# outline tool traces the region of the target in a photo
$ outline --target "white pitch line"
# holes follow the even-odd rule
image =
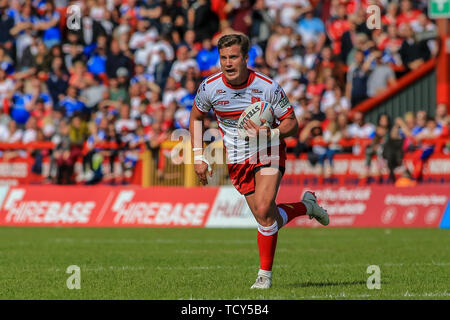
[[[127,239],[87,239],[65,238],[57,238],[50,240],[57,242],[65,242],[96,243],[164,243],[173,244],[180,243],[198,243],[205,244],[203,243],[218,244],[228,243],[237,244],[256,244],[256,240],[239,240],[217,239],[213,240],[191,239],[157,239],[149,240]]]

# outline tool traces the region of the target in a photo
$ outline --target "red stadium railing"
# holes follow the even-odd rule
[[[31,167],[33,163],[34,159],[31,155],[32,151],[37,149],[48,150],[53,150],[56,146],[51,142],[33,142],[29,143],[0,143],[0,150],[4,151],[13,150],[22,150],[28,152],[25,158],[18,157],[6,160],[0,157],[0,182],[3,180],[9,181],[16,180],[16,184],[44,183],[45,176],[40,176],[32,172]],[[360,166],[365,157],[365,149],[373,141],[370,139],[341,139],[338,144],[343,147],[351,147],[357,145],[361,146],[358,154],[346,153],[338,153],[334,157],[338,162],[347,161],[348,171],[342,172],[337,176],[339,184],[346,184],[346,179],[349,178],[359,179],[358,175],[352,170],[351,165],[356,163]],[[445,162],[439,166],[443,166],[442,176],[450,179],[450,172],[446,171],[446,163],[450,161],[450,154],[444,152],[444,147],[450,143],[450,138],[438,138],[440,139],[424,140],[417,142],[428,145],[434,145],[435,149],[433,157],[438,158]],[[148,183],[148,171],[147,164],[142,161],[143,157],[140,157],[132,181],[138,184]],[[290,178],[300,179],[313,179],[317,178],[316,174],[312,173],[307,170],[297,170]],[[98,149],[105,150],[116,150],[123,147],[114,142],[104,142],[93,145]],[[304,153],[297,157],[293,154],[288,154],[288,161],[304,161],[306,166],[307,157]],[[326,146],[330,144],[322,139],[311,141],[311,145],[319,145]],[[287,146],[291,148],[296,146],[298,140],[294,139],[287,139]],[[412,153],[405,153],[404,159],[410,165],[412,158]],[[167,153],[167,148],[161,148],[158,157],[164,159],[164,152]],[[144,154],[145,147],[141,144],[138,148],[140,155]],[[47,163],[51,160],[48,154],[44,157],[43,161]],[[77,162],[80,166],[82,161],[82,156],[80,156]],[[110,161],[106,156],[104,162],[106,163]],[[439,174],[434,174],[433,177],[438,178]],[[87,153],[85,149],[82,155]],[[107,184],[108,180],[102,182]],[[439,171],[434,170],[435,173]]]

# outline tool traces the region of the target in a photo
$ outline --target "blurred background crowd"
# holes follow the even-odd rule
[[[414,152],[418,159],[413,172],[405,172],[419,181],[423,164],[433,151],[433,146],[416,142],[437,137],[448,137],[449,119],[447,105],[438,105],[434,117],[423,112],[405,114],[403,118],[391,119],[389,115],[380,116],[378,123],[365,122],[363,114],[357,113],[350,118],[348,112],[359,103],[384,91],[406,73],[417,68],[438,54],[439,42],[420,35],[436,31],[436,25],[426,17],[428,0],[371,1],[367,0],[98,0],[75,1],[58,0],[0,0],[0,143],[51,141],[57,146],[51,150],[34,150],[35,172],[40,173],[42,157],[51,156],[52,173],[48,181],[61,184],[73,183],[73,164],[82,159],[87,183],[95,183],[103,179],[100,165],[106,156],[113,163],[118,160],[125,171],[134,169],[140,148],[156,150],[175,128],[186,128],[198,85],[205,78],[219,70],[219,59],[216,44],[221,35],[237,32],[245,33],[251,40],[249,67],[272,77],[283,87],[293,106],[301,128],[296,146],[289,149],[295,155],[306,153],[311,165],[332,163],[334,154],[342,152],[357,153],[357,148],[339,145],[342,138],[370,138],[373,142],[365,149],[368,167],[375,155],[388,166],[394,182],[393,170],[402,165],[403,152]],[[381,9],[381,29],[368,29],[366,7],[376,3]],[[23,151],[5,149],[2,153],[3,160],[23,156]],[[75,4],[81,8],[81,20],[77,20],[67,8]],[[216,119],[211,115],[206,126],[217,127]],[[101,147],[102,142],[114,144],[120,148]],[[81,29],[67,29],[78,22]],[[323,175],[333,174],[324,170]]]

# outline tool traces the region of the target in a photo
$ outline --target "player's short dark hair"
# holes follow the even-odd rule
[[[229,34],[221,37],[218,42],[218,50],[235,45],[239,46],[241,50],[241,52],[244,57],[248,55],[250,44],[250,42],[247,36],[240,34]]]

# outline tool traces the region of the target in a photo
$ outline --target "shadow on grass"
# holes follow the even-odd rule
[[[366,281],[338,281],[334,282],[332,281],[329,281],[325,282],[313,282],[297,283],[289,284],[288,287],[297,287],[301,288],[310,287],[324,287],[341,286],[362,285],[366,285]]]

